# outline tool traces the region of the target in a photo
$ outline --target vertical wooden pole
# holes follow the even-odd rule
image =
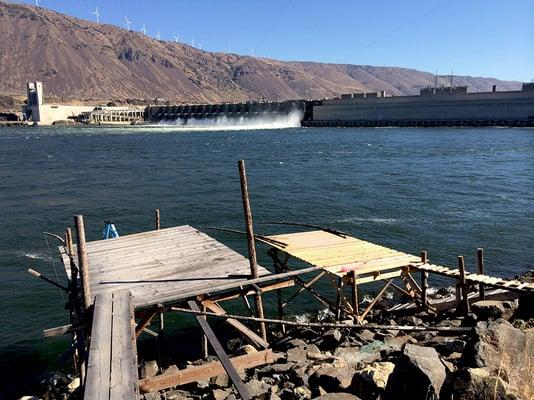
[[[463,255],[458,257],[458,261],[460,280],[460,284],[461,300],[462,310],[466,316],[469,312],[469,308],[468,295],[466,286],[465,275],[465,266],[464,259]]]
[[[201,343],[202,357],[205,361],[209,356],[208,339],[204,331],[202,331],[202,341]],[[205,306],[202,306],[202,311],[206,313],[207,309]],[[200,316],[205,320],[207,320],[207,316]]]
[[[478,248],[477,251],[478,270],[478,274],[483,275],[485,274],[484,261],[484,249],[482,248]],[[485,287],[483,283],[479,283],[479,299],[484,301],[485,297]]]
[[[156,230],[160,230],[161,226],[160,221],[160,209],[158,208],[159,209],[155,209],[155,228]]]
[[[427,296],[428,286],[428,272],[426,271],[421,271],[421,304],[423,309],[427,309],[428,300]],[[426,264],[428,260],[427,253],[427,251],[422,251],[421,254],[421,262],[422,264]]]
[[[82,215],[76,215],[74,218],[75,222],[77,237],[78,269],[79,267],[82,286],[84,305],[85,309],[89,308],[92,303],[91,289],[90,291],[89,281],[88,260],[86,243],[84,221]]]
[[[67,252],[70,256],[73,256],[73,245],[72,232],[71,228],[67,228],[66,230],[65,237],[65,241]]]
[[[252,215],[248,191],[248,186],[246,174],[245,164],[244,160],[238,160],[238,166],[240,177],[240,181],[243,207],[246,223],[246,228],[248,248],[251,273],[251,278],[254,279],[258,278],[258,274],[256,253],[254,236]],[[264,318],[263,306],[261,294],[260,292],[256,292],[255,300],[256,306],[256,313],[259,318]],[[261,321],[260,326],[260,331],[264,340],[267,340],[267,335],[265,323]]]
[[[359,307],[358,294],[357,285],[356,280],[357,282],[357,277],[355,272],[353,269],[350,273],[351,282],[351,286],[352,292],[351,291],[352,298],[352,302],[353,312],[356,317],[359,317]]]
[[[279,262],[278,261],[278,250],[274,248],[269,249],[269,254],[273,259],[273,265],[276,275],[283,272]],[[276,292],[277,298],[278,319],[282,321],[284,312],[283,309],[282,290],[277,288]],[[286,331],[286,326],[282,324],[281,329],[284,334]]]
[[[338,280],[337,290],[336,309],[336,320],[340,322],[342,315],[341,305],[343,292],[342,294],[343,286],[343,278],[340,277]]]

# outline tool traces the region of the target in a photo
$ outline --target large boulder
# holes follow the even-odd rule
[[[444,390],[448,393],[442,393],[445,400],[478,400],[482,399],[501,400],[516,400],[531,399],[532,397],[526,397],[519,393],[498,376],[490,374],[488,370],[484,368],[466,368],[455,373],[451,378],[451,382],[448,389]]]
[[[534,396],[534,389],[532,383],[532,377],[534,373],[534,329],[521,330],[514,327],[507,321],[501,319],[494,322],[479,322],[476,327],[477,339],[471,350],[465,354],[464,364],[487,369],[489,373],[500,377],[520,392],[528,391]]]
[[[481,320],[486,320],[491,319],[493,320],[501,318],[508,319],[512,317],[517,308],[516,302],[512,301],[484,300],[475,302],[471,306],[471,311]]]
[[[324,365],[315,371],[309,378],[308,383],[310,388],[315,395],[320,393],[320,388],[329,393],[334,392],[342,392],[347,390],[350,386],[354,375],[354,371],[346,367],[336,367],[332,365]]]
[[[389,377],[395,368],[395,364],[388,362],[377,362],[371,364],[360,370],[354,375],[350,391],[360,396],[365,399],[376,399],[384,393]]]
[[[438,398],[443,384],[446,377],[446,369],[435,349],[410,344],[406,344],[403,351],[403,355],[397,364],[393,372],[389,377],[384,398],[389,399],[410,398],[411,400]]]

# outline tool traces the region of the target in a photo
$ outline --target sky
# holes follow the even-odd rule
[[[106,0],[38,0],[40,6],[84,19],[95,20],[94,10],[98,7],[102,22],[124,27],[125,16],[132,22],[131,30],[140,30],[144,23],[148,35],[155,37],[159,31],[161,39],[174,40],[177,35],[180,41],[210,51],[220,51],[290,60],[406,67],[446,75],[451,74],[492,77],[529,82],[534,79],[534,0],[322,0]],[[35,0],[22,1],[34,5]]]

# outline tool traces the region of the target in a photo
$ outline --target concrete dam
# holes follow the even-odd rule
[[[298,121],[299,125],[303,120],[312,118],[312,110],[313,104],[320,104],[317,102],[302,100],[289,100],[279,102],[253,101],[237,103],[195,104],[171,105],[151,105],[146,107],[145,112],[145,123],[166,123],[180,125],[189,125],[195,122],[213,122],[225,117],[228,120],[273,118],[279,116],[287,116],[293,114],[298,115]]]
[[[337,126],[372,127],[395,126],[419,126],[423,127],[442,126],[534,126],[534,83],[524,83],[519,91],[497,91],[494,85],[492,92],[469,92],[466,86],[430,87],[421,89],[419,95],[407,96],[386,96],[385,91],[379,92],[343,94],[338,98],[319,100],[293,100],[277,102],[256,102],[176,105],[150,105],[145,110],[145,123],[169,123],[177,125],[195,125],[191,122],[210,124],[220,118],[236,119],[245,118],[253,119],[271,116],[286,116],[298,112],[297,124],[310,127]]]

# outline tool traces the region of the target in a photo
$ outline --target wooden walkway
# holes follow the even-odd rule
[[[136,346],[134,312],[129,291],[107,292],[96,295],[94,305],[94,310],[84,395],[84,400],[116,400],[135,399],[139,397],[137,365],[137,353]]]
[[[526,292],[534,292],[534,283],[525,282],[517,280],[511,280],[485,275],[466,272],[465,277],[466,282],[474,284],[482,284],[502,289]],[[453,269],[439,265],[429,264],[424,264],[418,263],[409,266],[421,271],[429,272],[458,279],[460,277],[460,273],[457,269]]]
[[[420,257],[415,256],[349,236],[319,230],[313,231],[267,236],[272,242],[265,242],[295,258],[314,266],[321,266],[326,271],[339,277],[344,277],[353,270],[358,275],[359,283],[364,283],[375,280],[380,280],[400,276],[400,268],[420,261]],[[393,269],[393,272],[386,272]]]
[[[250,278],[250,265],[248,259],[202,232],[188,225],[134,234],[113,239],[95,241],[87,243],[90,288],[93,296],[120,290],[130,290],[135,308],[180,301],[198,296],[217,292],[218,288],[245,281]],[[60,250],[66,272],[70,276],[70,258],[62,246]],[[258,265],[259,276],[264,276],[271,273],[266,269]],[[78,262],[75,256],[74,263]]]

